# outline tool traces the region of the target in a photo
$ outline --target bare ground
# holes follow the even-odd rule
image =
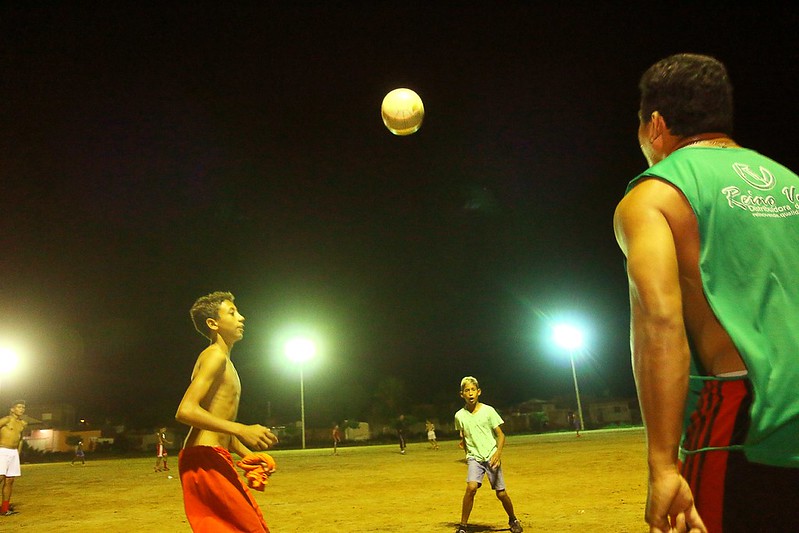
[[[344,447],[333,457],[330,449],[272,451],[279,468],[264,492],[254,492],[273,533],[373,532],[380,531],[409,532],[452,531],[459,519],[466,474],[463,454],[454,441],[444,441],[436,452],[425,443],[411,443],[405,456],[399,454],[397,446]],[[508,492],[526,531],[604,531],[627,533],[648,531],[643,521],[646,488],[644,438],[642,429],[588,432],[578,439],[573,433],[520,436],[509,436],[503,456],[503,468]],[[154,474],[151,459],[93,460],[89,454],[85,468],[64,463],[25,465],[15,484],[12,502],[19,514],[0,518],[0,531],[154,532],[191,532],[183,511],[176,457],[170,457],[172,472]],[[478,491],[470,522],[475,531],[507,531],[507,516],[487,484]]]

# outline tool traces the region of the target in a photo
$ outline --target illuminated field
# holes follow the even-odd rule
[[[411,443],[405,456],[398,454],[398,446],[344,447],[333,457],[330,449],[273,451],[279,468],[264,493],[256,493],[272,532],[343,533],[386,531],[413,532],[450,531],[460,517],[460,508],[465,482],[464,457],[454,441],[444,441],[436,452],[425,443]],[[572,433],[509,437],[503,456],[503,466],[508,492],[527,531],[611,531],[620,533],[648,531],[643,521],[646,486],[643,430],[587,431],[579,439]],[[159,532],[190,532],[183,510],[176,457],[170,457],[171,473],[152,473],[154,459],[92,460],[90,454],[85,468],[67,463],[23,465],[22,477],[16,481],[12,500],[20,514],[0,518],[0,531]],[[507,531],[507,520],[500,503],[486,484],[478,491],[471,521],[475,531]]]

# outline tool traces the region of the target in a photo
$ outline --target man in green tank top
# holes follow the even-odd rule
[[[732,89],[724,64],[708,56],[681,53],[658,62],[646,71],[640,80],[639,143],[650,168],[632,181],[614,216],[615,236],[626,258],[630,290],[632,362],[647,438],[649,477],[646,519],[652,532],[681,531],[701,532],[776,531],[799,522],[799,358],[799,176],[778,163],[739,145],[732,139]]]

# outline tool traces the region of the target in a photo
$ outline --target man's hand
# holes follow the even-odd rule
[[[686,480],[676,470],[656,476],[650,475],[645,521],[650,525],[650,533],[707,533],[707,530],[695,507],[692,493]]]
[[[250,449],[258,451],[265,450],[278,441],[278,438],[267,428],[258,424],[252,425],[242,425],[242,429],[237,435],[240,442]]]

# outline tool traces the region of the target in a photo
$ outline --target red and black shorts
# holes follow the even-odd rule
[[[682,473],[692,489],[697,509],[710,533],[746,532],[750,533],[786,531],[786,523],[794,528],[799,521],[799,469],[777,467],[749,462],[741,449],[749,427],[752,393],[749,381],[745,378],[732,380],[709,380],[705,382],[696,410],[692,415],[683,445],[684,457]]]

